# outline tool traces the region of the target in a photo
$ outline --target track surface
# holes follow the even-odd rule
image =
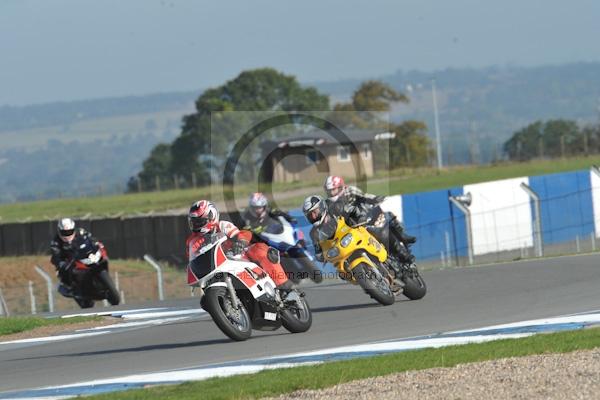
[[[468,268],[427,271],[422,273],[428,285],[428,295],[420,301],[398,301],[393,306],[383,307],[376,304],[358,288],[339,282],[331,282],[305,290],[313,311],[313,326],[308,333],[292,335],[281,329],[273,332],[256,332],[248,342],[236,343],[227,339],[207,316],[195,320],[67,341],[36,345],[0,351],[0,392],[115,377],[137,373],[158,371],[275,355],[448,331],[600,309],[600,255],[589,255]],[[180,306],[197,304],[197,298],[176,303]]]

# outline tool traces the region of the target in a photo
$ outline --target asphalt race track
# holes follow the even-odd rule
[[[115,333],[41,344],[0,347],[0,392],[73,383],[94,379],[109,378],[138,373],[189,367],[347,345],[457,330],[600,309],[600,255],[586,255],[475,267],[425,271],[423,275],[428,285],[428,293],[424,299],[417,301],[400,301],[389,307],[379,306],[358,288],[341,282],[333,281],[304,289],[313,311],[313,326],[308,333],[291,335],[282,329],[272,332],[255,332],[250,340],[240,343],[233,342],[224,336],[207,315],[159,326],[133,328]],[[165,304],[181,306],[196,305],[199,300],[193,298]]]

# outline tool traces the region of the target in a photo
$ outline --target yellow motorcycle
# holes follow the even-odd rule
[[[402,293],[404,285],[388,267],[388,253],[384,246],[371,235],[364,226],[349,226],[342,217],[335,218],[330,217],[328,221],[324,221],[319,230],[319,241],[325,261],[330,262],[336,267],[341,278],[353,284],[358,284],[374,299],[382,305],[390,305],[394,303],[396,295]]]

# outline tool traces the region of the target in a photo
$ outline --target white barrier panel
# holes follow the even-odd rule
[[[402,199],[402,195],[396,195],[392,196],[388,196],[381,204],[382,211],[388,211],[393,213],[397,218],[401,222],[403,222]]]
[[[593,213],[595,225],[595,236],[600,238],[600,176],[596,173],[594,171],[590,171],[590,175],[591,189],[592,199]]]
[[[529,184],[528,177],[516,178],[464,186],[464,194],[470,193],[472,197],[472,202],[469,208],[471,212],[471,224],[473,239],[473,254],[478,255],[501,251],[518,249],[533,246],[533,220],[529,195],[520,187],[521,183]]]

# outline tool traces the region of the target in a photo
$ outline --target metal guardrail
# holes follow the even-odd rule
[[[50,312],[54,312],[54,297],[52,281],[49,275],[40,267],[36,265],[35,268],[36,272],[45,280],[47,284],[48,300],[48,304],[49,310]]]

